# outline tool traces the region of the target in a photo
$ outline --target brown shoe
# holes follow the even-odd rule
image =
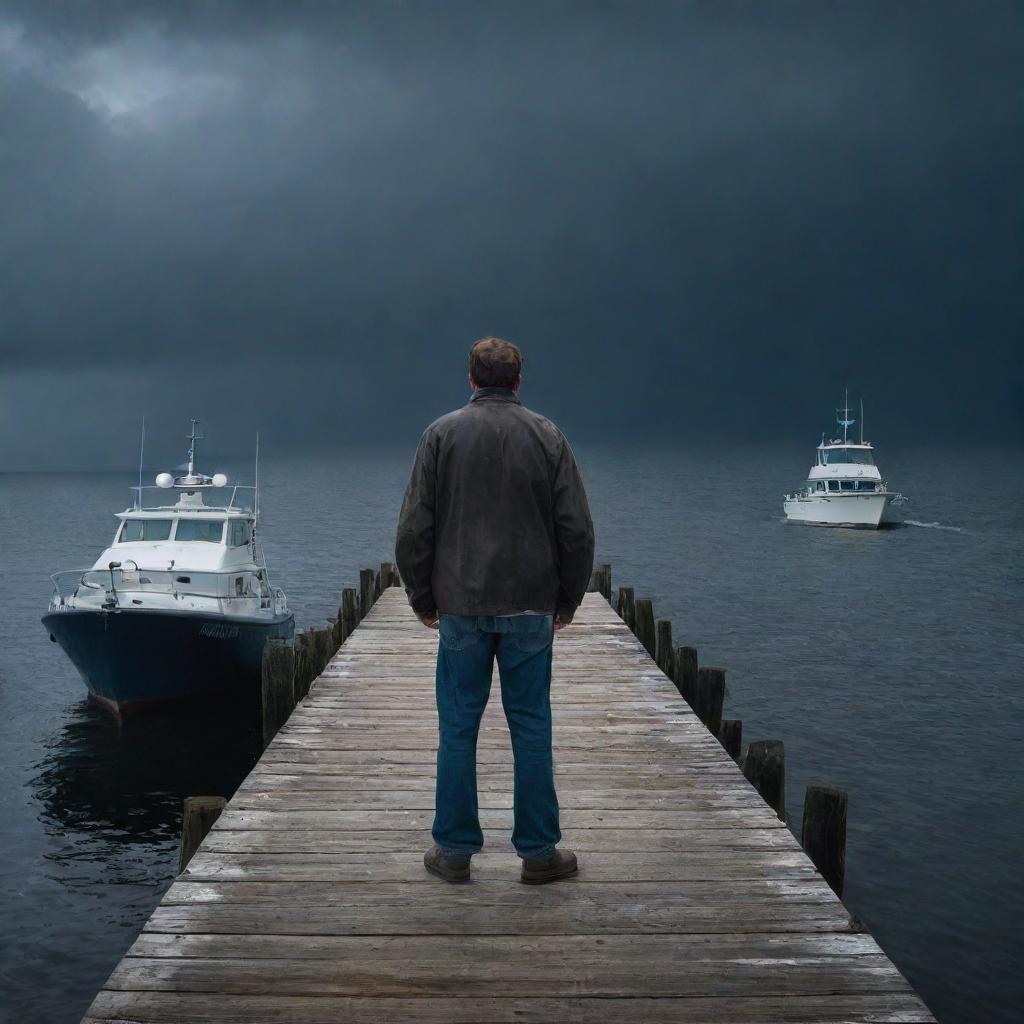
[[[435,844],[424,854],[424,865],[427,871],[449,882],[455,883],[468,882],[470,878],[470,867],[469,858],[450,859],[446,857],[443,850]]]
[[[556,850],[551,858],[544,860],[523,859],[521,882],[528,884],[546,884],[576,874],[578,870],[578,863],[576,855],[568,851]]]

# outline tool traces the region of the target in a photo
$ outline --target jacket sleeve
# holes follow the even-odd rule
[[[434,559],[436,480],[436,445],[432,431],[428,430],[422,437],[418,446],[410,479],[405,494],[399,520],[396,544],[396,562],[413,610],[419,615],[430,615],[437,611],[431,584]]]
[[[555,536],[558,555],[560,588],[556,611],[566,621],[570,620],[581,602],[591,579],[594,554],[594,531],[586,493],[576,460],[568,442],[563,436],[560,455],[556,468],[553,492]]]

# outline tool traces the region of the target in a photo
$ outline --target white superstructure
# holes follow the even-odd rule
[[[816,460],[803,487],[795,492],[784,496],[784,511],[787,518],[812,525],[875,528],[882,524],[897,521],[896,508],[906,500],[903,496],[888,489],[875,463],[873,445],[863,440],[863,414],[860,441],[849,441],[848,430],[856,422],[849,416],[848,399],[836,422],[843,427],[843,438],[821,441],[816,451]]]
[[[54,575],[55,590],[49,611],[80,609],[110,609],[172,612],[205,612],[228,617],[275,618],[288,613],[285,594],[271,583],[256,538],[258,512],[255,486],[229,485],[225,474],[208,476],[195,470],[196,424],[193,420],[186,474],[176,477],[164,472],[156,477],[156,487],[135,487],[132,506],[116,515],[119,523],[111,545],[100,554],[91,569],[66,571]]]

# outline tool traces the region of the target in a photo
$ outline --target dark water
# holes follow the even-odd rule
[[[1024,455],[1015,451],[882,451],[883,469],[893,484],[913,496],[910,517],[921,525],[875,533],[806,528],[781,522],[781,493],[803,478],[812,453],[799,447],[722,452],[583,449],[579,451],[595,512],[600,560],[613,562],[615,582],[631,584],[674,624],[677,642],[697,645],[704,663],[728,667],[727,716],[743,718],[745,737],[786,740],[791,824],[798,829],[803,789],[810,780],[841,784],[851,792],[846,902],[866,923],[943,1023],[1024,1021],[1022,860],[1024,587]],[[181,798],[196,793],[231,793],[257,755],[252,711],[230,708],[116,724],[84,701],[82,683],[38,623],[49,596],[48,572],[89,564],[113,533],[112,512],[124,506],[131,475],[0,475],[0,563],[8,598],[0,626],[0,922],[0,1020],[76,1022],[169,883],[175,869]],[[410,453],[383,452],[265,464],[263,534],[269,562],[303,626],[332,613],[340,587],[355,581],[359,566],[388,557]]]

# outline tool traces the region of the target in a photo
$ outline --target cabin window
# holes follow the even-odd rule
[[[164,541],[168,539],[171,532],[172,520],[156,519],[128,519],[123,522],[119,539],[120,543],[144,541]]]
[[[874,492],[876,489],[876,483],[872,480],[860,480],[855,482],[855,490],[865,492]]]
[[[242,577],[234,577],[234,591],[236,597],[242,597],[244,592],[244,585]]]
[[[838,448],[821,450],[821,456],[823,460],[823,464],[832,465],[842,464],[847,465],[874,465],[871,449]]]
[[[839,491],[839,482],[835,480],[828,480],[828,491],[833,492]]]
[[[826,488],[825,487],[825,482],[820,480],[816,482],[816,491],[820,492],[824,492]]]
[[[176,527],[175,540],[179,542],[199,541],[217,544],[221,543],[225,520],[179,519]]]
[[[251,528],[249,522],[242,520],[234,520],[229,522],[229,545],[233,547],[242,546],[248,544],[251,537]]]
[[[842,491],[852,491],[857,490],[857,482],[850,480],[844,480],[840,482],[840,487]]]

